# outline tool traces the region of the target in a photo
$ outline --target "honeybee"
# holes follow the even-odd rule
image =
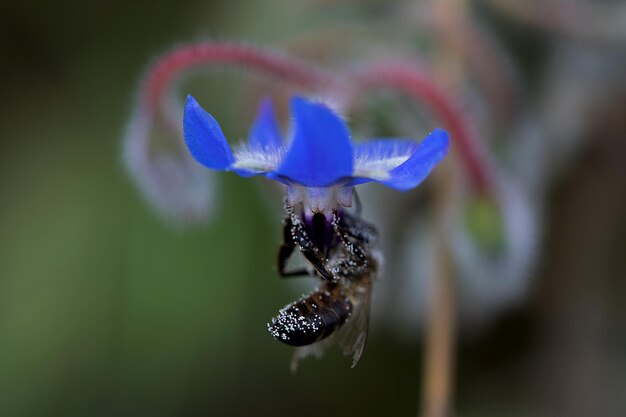
[[[372,248],[378,235],[376,229],[357,215],[333,211],[330,221],[322,214],[316,214],[309,220],[303,220],[288,207],[284,224],[284,240],[278,255],[278,272],[283,277],[307,275],[317,277],[321,283],[314,291],[281,309],[268,325],[268,329],[274,338],[288,345],[297,346],[290,367],[294,372],[300,360],[309,356],[321,356],[328,347],[337,341],[346,355],[352,355],[352,368],[359,361],[367,341],[371,292],[380,262],[378,252]],[[286,264],[296,247],[308,262],[310,267],[286,272]]]

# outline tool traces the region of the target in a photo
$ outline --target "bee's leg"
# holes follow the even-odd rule
[[[341,265],[337,270],[342,270],[349,271],[350,274],[355,273],[359,270],[367,268],[369,262],[367,254],[369,241],[366,236],[362,236],[349,227],[342,225],[342,220],[336,211],[333,214],[333,219],[332,224],[335,233],[347,250],[347,258],[341,261]]]
[[[319,274],[323,280],[333,281],[335,279],[332,273],[326,268],[325,263],[322,256],[317,248],[310,249],[302,247],[300,247],[300,250],[303,255],[311,264]]]
[[[294,277],[309,276],[312,274],[305,268],[299,268],[294,270],[288,271],[286,269],[286,265],[289,258],[295,247],[294,245],[290,247],[284,244],[279,248],[278,261],[278,271],[279,275],[283,278]]]
[[[367,244],[374,244],[378,237],[378,233],[375,227],[371,224],[365,221],[359,216],[355,216],[346,212],[343,212],[340,218],[336,212],[333,215],[333,226],[336,233],[349,236],[360,242]]]
[[[304,276],[310,275],[310,272],[305,268],[300,268],[295,270],[289,271],[286,270],[287,263],[293,252],[296,246],[296,244],[293,238],[293,224],[290,216],[287,216],[284,221],[283,232],[283,243],[279,249],[277,261],[278,273],[282,278]]]
[[[293,243],[298,246],[300,251],[305,258],[315,269],[322,279],[333,281],[335,276],[326,268],[326,259],[307,234],[301,221],[294,213],[290,213],[291,233],[290,238]]]
[[[304,229],[301,222],[292,213],[284,220],[283,237],[283,243],[279,249],[277,262],[278,272],[281,277],[293,277],[311,275],[311,272],[305,268],[301,268],[291,271],[286,270],[287,263],[293,252],[296,246],[298,246],[302,254],[315,269],[324,280],[334,280],[332,273],[326,268],[324,257],[309,238]]]

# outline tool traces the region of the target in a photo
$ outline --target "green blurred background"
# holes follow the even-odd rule
[[[94,4],[55,5],[6,3],[0,6],[1,91],[0,137],[0,416],[140,416],[415,415],[419,406],[422,342],[404,340],[382,326],[373,327],[366,354],[353,371],[336,350],[322,360],[305,362],[296,376],[287,371],[291,350],[269,338],[265,325],[280,307],[294,298],[294,288],[278,280],[271,265],[280,239],[279,216],[257,186],[259,180],[247,181],[231,175],[220,176],[215,221],[208,226],[184,232],[166,226],[145,203],[122,167],[119,142],[131,111],[139,77],[152,59],[176,43],[209,37],[267,42],[287,38],[318,23],[375,14],[385,7],[376,2],[349,5],[243,2],[206,2],[129,1]],[[615,137],[626,125],[618,108],[596,124],[603,127],[550,194],[541,267],[528,302],[502,315],[491,329],[459,346],[456,406],[462,416],[511,416],[570,415],[626,415],[626,365],[626,219],[625,163],[626,141]],[[245,133],[244,127],[235,125],[235,106],[225,105],[222,117],[234,132]],[[225,103],[232,103],[227,86],[222,88]]]

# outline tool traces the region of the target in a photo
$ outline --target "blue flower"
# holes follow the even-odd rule
[[[303,202],[307,214],[320,212],[327,215],[338,206],[351,206],[353,186],[373,181],[403,191],[413,188],[422,182],[447,153],[449,142],[447,131],[436,129],[421,142],[404,139],[374,139],[355,144],[351,143],[350,132],[344,120],[324,104],[296,96],[291,99],[290,106],[293,119],[293,136],[288,142],[282,138],[271,101],[267,99],[262,101],[258,115],[250,131],[248,141],[232,151],[217,121],[199,105],[190,94],[186,103],[184,115],[184,136],[188,149],[196,160],[210,169],[234,172],[243,177],[262,175],[287,185],[287,203],[292,206]]]

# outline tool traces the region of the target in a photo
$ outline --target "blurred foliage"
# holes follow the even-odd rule
[[[504,230],[503,221],[496,205],[493,201],[484,196],[480,196],[470,201],[466,210],[465,217],[465,224],[470,234],[478,244],[488,252],[494,253],[503,247],[504,243]]]

